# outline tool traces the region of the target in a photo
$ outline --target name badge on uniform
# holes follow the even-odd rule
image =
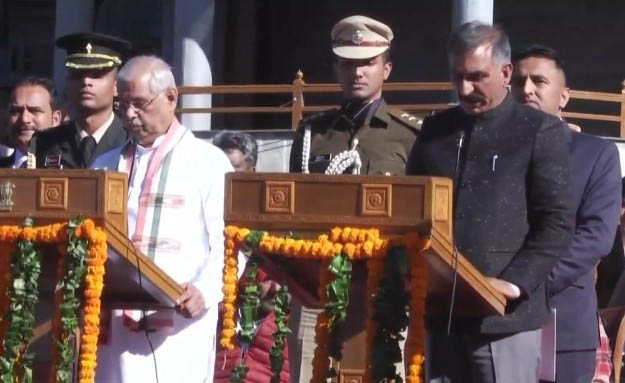
[[[332,154],[326,154],[322,155],[311,156],[308,163],[321,163],[330,162],[330,161],[332,158]]]
[[[56,155],[50,155],[45,157],[44,166],[46,168],[57,168],[61,169],[62,168],[61,161],[62,156],[60,154]]]

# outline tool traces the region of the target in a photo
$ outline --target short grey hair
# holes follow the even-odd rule
[[[447,48],[450,61],[455,56],[460,56],[472,51],[481,46],[488,44],[492,46],[492,57],[494,62],[498,64],[506,64],[511,62],[511,50],[509,40],[505,31],[501,27],[488,25],[478,21],[473,21],[464,24],[454,31],[450,37]]]
[[[243,153],[244,159],[251,167],[255,167],[257,162],[258,154],[258,146],[256,141],[250,134],[242,132],[222,131],[217,134],[213,137],[212,144],[224,151],[234,149],[238,149]]]
[[[118,81],[127,83],[132,81],[139,68],[149,70],[150,76],[148,83],[151,94],[159,94],[170,88],[176,88],[175,80],[170,66],[162,59],[156,56],[150,55],[141,55],[132,58],[125,63],[118,72],[117,77]]]

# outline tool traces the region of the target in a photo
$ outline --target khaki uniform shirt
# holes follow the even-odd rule
[[[309,169],[311,173],[323,173],[333,157],[342,152],[351,149],[354,138],[358,140],[357,150],[362,163],[361,174],[381,175],[385,174],[396,175],[405,175],[405,167],[409,153],[415,141],[421,123],[421,119],[389,106],[382,100],[376,110],[370,117],[366,118],[361,126],[357,126],[338,109],[315,115],[303,120],[296,133],[291,150],[290,161],[290,172],[302,172],[302,145],[306,124],[311,126],[311,140],[309,162]]]

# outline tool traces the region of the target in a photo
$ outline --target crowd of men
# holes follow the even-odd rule
[[[537,44],[513,54],[505,31],[476,21],[465,24],[451,34],[447,48],[451,81],[458,95],[458,105],[421,119],[387,105],[381,88],[392,72],[391,44],[394,32],[387,25],[362,15],[340,20],[330,32],[337,79],[343,92],[342,107],[304,119],[294,137],[289,166],[291,172],[445,176],[454,180],[454,245],[508,301],[505,315],[477,318],[456,315],[452,318],[428,317],[427,382],[536,382],[555,370],[555,382],[589,382],[604,378],[597,362],[601,324],[598,318],[593,273],[596,264],[610,252],[617,232],[622,196],[620,164],[615,144],[576,131],[561,116],[570,96],[563,64],[555,50]],[[123,62],[131,50],[131,43],[115,37],[94,33],[76,33],[58,38],[57,45],[67,51],[66,121],[61,122],[62,115],[52,83],[45,78],[29,77],[19,82],[11,92],[8,109],[8,132],[0,158],[0,167],[29,167],[28,156],[34,156],[38,168],[92,168],[116,170],[129,174],[128,231],[131,242],[185,288],[176,310],[117,310],[111,314],[109,340],[99,348],[97,382],[198,382],[226,381],[234,360],[247,357],[242,351],[218,353],[215,342],[222,290],[224,174],[231,171],[255,171],[259,147],[251,136],[227,131],[215,137],[212,145],[196,138],[174,115],[179,96],[170,66],[156,56],[137,56]],[[282,375],[283,381],[308,382],[314,338],[305,319],[315,314],[293,301],[295,342],[290,344],[290,371]],[[354,267],[345,352],[350,352],[350,341],[365,327],[365,270]],[[256,381],[270,380],[267,348],[251,363]],[[541,354],[553,338],[545,329],[555,325],[555,366],[546,366]],[[256,336],[271,336],[273,322],[268,308]],[[316,279],[315,267],[291,268],[300,281]],[[263,297],[278,287],[269,275],[262,273]],[[317,295],[313,283],[307,283],[312,299]]]

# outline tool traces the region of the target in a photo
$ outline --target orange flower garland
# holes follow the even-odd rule
[[[85,325],[82,336],[80,358],[80,383],[94,382],[96,362],[97,344],[99,329],[100,298],[103,287],[104,266],[107,256],[106,234],[101,228],[97,228],[92,220],[86,219],[76,232],[76,236],[81,236],[89,241],[87,260],[88,270],[85,279],[84,321]],[[49,225],[36,227],[24,227],[9,225],[0,225],[0,244],[12,244],[21,236],[26,239],[41,243],[58,243],[57,249],[60,256],[64,257],[67,253],[66,249],[67,245],[66,223],[57,223]],[[55,318],[55,330],[57,334],[60,318]],[[8,247],[2,246],[2,256],[9,257],[5,251]],[[55,308],[60,304],[60,300],[55,296]],[[6,275],[3,275],[2,282],[7,282]]]
[[[88,240],[89,244],[87,255],[87,273],[85,277],[84,298],[83,316],[84,320],[84,325],[81,337],[80,352],[80,360],[79,383],[93,383],[95,379],[95,371],[97,364],[97,353],[100,319],[101,299],[101,295],[104,285],[105,264],[107,257],[107,250],[106,233],[100,228],[95,227],[94,222],[86,219],[76,231],[76,235]]]
[[[409,356],[405,359],[410,361],[406,375],[406,383],[423,383],[422,375],[425,349],[425,308],[427,288],[427,262],[421,252],[429,248],[430,244],[429,240],[410,235],[405,237],[405,243],[406,249],[410,251],[411,256],[410,263],[411,267],[410,284],[411,297],[409,323],[407,340],[405,346],[405,354]]]
[[[380,238],[378,229],[347,228],[333,228],[328,235],[321,235],[315,240],[296,239],[288,237],[272,236],[264,232],[258,244],[258,249],[263,252],[294,258],[322,259],[323,263],[319,287],[322,304],[328,301],[325,288],[332,278],[332,274],[328,270],[328,265],[332,257],[342,251],[351,259],[369,259],[369,276],[367,286],[368,293],[375,291],[381,274],[382,266],[381,257],[385,256],[391,243],[401,244],[412,253],[411,272],[411,307],[409,329],[409,338],[406,344],[406,350],[410,350],[410,364],[406,381],[410,383],[421,383],[425,331],[424,327],[425,299],[427,288],[427,264],[420,251],[429,248],[429,240],[423,239],[415,234],[409,234],[392,241]],[[228,225],[225,229],[225,244],[223,277],[224,307],[224,322],[220,342],[223,347],[230,349],[234,348],[236,300],[237,292],[237,262],[238,248],[251,230]],[[318,315],[315,334],[316,346],[313,362],[313,383],[325,383],[330,362],[327,347],[329,340],[328,316],[323,312]],[[367,371],[370,371],[372,342],[375,326],[374,321],[368,319],[367,328]],[[368,372],[365,376],[365,381],[372,381]],[[368,301],[369,313],[372,311]]]
[[[250,231],[246,229],[239,229],[233,226],[227,226],[224,230],[225,243],[224,244],[224,262],[222,282],[223,282],[222,291],[224,293],[223,306],[223,321],[220,342],[221,346],[231,351],[235,346],[236,324],[235,320],[236,310],[236,303],[238,292],[238,256],[240,241],[241,243]]]

